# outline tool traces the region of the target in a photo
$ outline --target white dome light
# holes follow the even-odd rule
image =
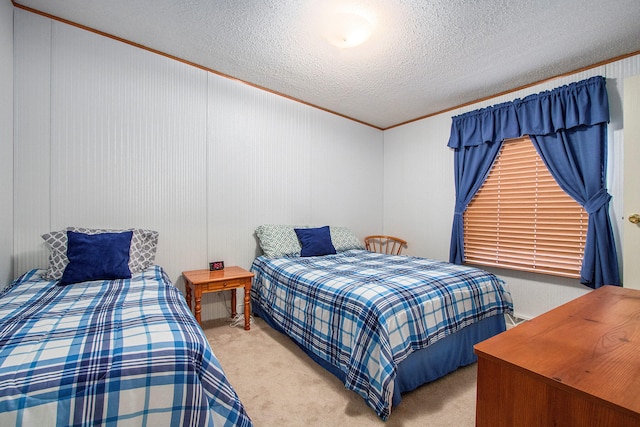
[[[354,12],[340,12],[330,15],[325,31],[325,38],[332,44],[341,48],[351,48],[359,45],[368,40],[372,33],[373,25],[371,21],[361,14]]]

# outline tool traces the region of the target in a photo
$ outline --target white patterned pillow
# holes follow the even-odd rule
[[[279,225],[265,224],[257,227],[255,231],[258,238],[260,246],[265,256],[272,258],[283,257],[300,256],[301,248],[300,243],[296,234],[293,228],[308,228],[305,226]]]
[[[49,280],[59,280],[62,276],[65,269],[68,263],[67,252],[67,231],[72,231],[87,234],[95,234],[111,232],[133,231],[130,249],[129,268],[132,274],[146,270],[149,267],[154,263],[158,239],[158,232],[150,230],[138,229],[117,230],[68,227],[67,229],[46,233],[41,236],[49,248],[49,265],[44,277]]]
[[[345,227],[330,227],[331,239],[337,253],[353,249],[365,249],[365,245],[361,242],[349,228]]]
[[[257,227],[256,234],[259,240],[260,246],[265,256],[272,258],[300,256],[301,248],[300,243],[294,229],[297,228],[310,228],[307,226],[279,225],[268,224]],[[364,244],[355,236],[351,230],[345,227],[330,227],[331,240],[337,252],[340,252],[352,249],[365,249]]]

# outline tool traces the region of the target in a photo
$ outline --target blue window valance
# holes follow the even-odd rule
[[[583,206],[589,215],[588,230],[581,271],[581,283],[593,288],[607,284],[620,285],[617,257],[608,209],[611,197],[606,189],[606,127],[609,120],[609,108],[605,77],[599,76],[513,101],[466,113],[453,118],[448,146],[454,149],[454,170],[456,190],[456,199],[450,251],[450,262],[461,264],[464,260],[463,214],[470,202],[485,180],[504,140],[529,134],[536,149],[552,175],[563,190]]]
[[[598,76],[585,80],[509,102],[473,111],[454,117],[448,147],[456,149],[461,147],[475,146],[485,143],[496,142],[525,135],[544,135],[584,125],[588,126],[609,122],[609,105],[604,77]]]

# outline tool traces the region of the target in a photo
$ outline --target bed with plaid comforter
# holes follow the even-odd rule
[[[95,281],[62,286],[42,278],[43,270],[31,270],[0,292],[0,425],[33,426],[145,425],[154,426],[252,426],[251,421],[236,393],[227,379],[204,334],[190,312],[183,297],[159,266],[155,266],[126,280]]]
[[[251,293],[255,310],[264,313],[274,324],[308,352],[344,372],[345,387],[360,394],[382,419],[386,420],[391,412],[394,383],[397,366],[411,354],[486,318],[512,312],[511,297],[502,280],[484,270],[416,257],[386,255],[360,250],[350,250],[334,255],[310,257],[269,258],[262,256],[255,259],[251,270],[256,274]]]

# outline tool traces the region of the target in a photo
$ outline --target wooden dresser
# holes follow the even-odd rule
[[[610,286],[605,286],[476,345],[475,352],[478,357],[476,426],[521,426],[640,426],[640,291]]]

